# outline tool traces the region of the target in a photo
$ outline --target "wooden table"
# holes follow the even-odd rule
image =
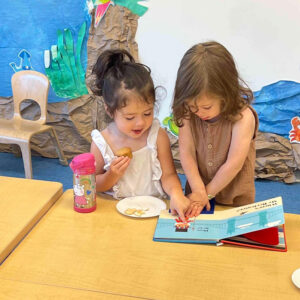
[[[62,194],[63,193],[62,184],[57,182],[43,181],[0,176],[0,248],[0,264],[28,232]]]
[[[98,196],[98,210],[89,214],[81,214],[73,211],[73,193],[69,189],[55,204],[1,266],[0,273],[0,299],[9,294],[14,299],[22,299],[20,290],[30,299],[37,295],[42,295],[41,299],[53,298],[58,299],[125,299],[129,298],[148,299],[272,299],[299,299],[300,292],[291,282],[291,273],[300,266],[300,215],[286,214],[286,229],[288,252],[276,252],[228,245],[224,246],[152,242],[157,218],[135,219],[119,214],[115,207],[117,201]],[[17,290],[12,292],[12,286]]]

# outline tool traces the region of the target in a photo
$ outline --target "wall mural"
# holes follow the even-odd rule
[[[91,18],[85,1],[79,0],[67,0],[63,1],[55,0],[44,0],[42,3],[32,0],[23,1],[20,0],[8,1],[0,9],[1,20],[0,37],[0,67],[1,71],[0,76],[0,96],[9,98],[12,94],[10,80],[13,73],[22,70],[32,69],[48,75],[51,82],[52,89],[50,91],[48,101],[53,102],[66,101],[73,98],[87,93],[84,81],[85,70],[87,63],[87,49],[88,29],[91,23]],[[58,83],[58,79],[62,79],[62,83]],[[49,52],[44,55],[45,50]]]

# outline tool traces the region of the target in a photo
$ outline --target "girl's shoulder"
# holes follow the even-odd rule
[[[158,131],[158,138],[165,138],[167,137],[168,139],[168,134],[166,130],[167,129],[162,128],[164,127],[159,126]]]
[[[108,137],[110,135],[109,131],[110,132],[109,128],[110,124],[107,124],[109,125],[105,128],[101,130],[96,129],[92,130],[91,134],[93,138],[93,136],[102,136],[104,138]]]
[[[147,143],[154,144],[157,138],[159,131],[161,127],[160,128],[160,123],[158,119],[155,118],[153,121],[149,131],[147,139]]]
[[[247,105],[248,106],[243,107],[235,117],[233,120],[230,120],[228,121],[233,123],[233,127],[240,124],[243,124],[251,122],[256,122],[257,116],[256,112],[255,111],[251,106]]]
[[[100,131],[96,129],[94,129],[91,134],[93,143],[100,151],[105,161],[107,161],[111,158],[114,157],[114,154],[110,145],[107,139],[106,129]]]
[[[157,142],[157,146],[163,146],[161,147],[169,146],[170,144],[170,140],[168,135],[166,131],[166,130],[161,127],[160,127],[158,131],[157,139],[156,144]]]
[[[91,135],[93,142],[97,144],[97,145],[106,144],[107,144],[107,139],[108,135],[107,128],[104,129],[100,131],[97,129],[92,130]]]
[[[100,133],[102,136],[102,137],[106,139],[110,134],[109,131],[110,133],[108,126],[106,128],[100,131]]]
[[[159,130],[160,127],[161,129],[160,122],[157,118],[156,118],[154,118],[151,126],[151,130]]]
[[[96,139],[94,138],[99,138],[100,135],[101,137],[101,134],[99,130],[97,129],[93,129],[91,133],[92,140]]]
[[[161,127],[160,128],[160,123],[158,119],[153,119],[153,121],[148,134],[148,139],[150,138],[151,140],[152,136],[155,136],[155,139],[157,135],[159,131],[159,130]]]
[[[240,120],[247,123],[255,123],[256,119],[257,119],[257,115],[254,109],[250,106],[246,106],[241,112],[241,116],[242,118]]]
[[[258,127],[258,120],[256,112],[249,106],[248,106],[240,112],[241,116],[242,117],[233,124],[233,129],[234,131],[247,132],[253,132],[255,138]]]

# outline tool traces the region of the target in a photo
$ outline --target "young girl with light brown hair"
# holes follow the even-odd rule
[[[232,56],[224,46],[215,41],[196,44],[184,54],[178,70],[175,88],[173,107],[174,121],[179,127],[179,137],[180,159],[187,178],[186,192],[192,203],[185,214],[190,217],[198,215],[204,207],[210,209],[209,200],[213,198],[220,204],[238,206],[254,202],[255,194],[254,178],[255,156],[255,138],[258,126],[257,114],[250,105],[253,98],[252,92],[240,78]]]

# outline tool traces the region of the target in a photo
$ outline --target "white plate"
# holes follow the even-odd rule
[[[129,197],[119,201],[116,206],[117,210],[122,214],[130,217],[139,218],[146,218],[150,217],[159,216],[160,215],[160,211],[166,209],[166,205],[165,202],[158,198],[150,196],[137,196],[133,197]],[[135,208],[136,212],[133,212]],[[131,211],[129,210],[132,209]]]
[[[300,288],[300,268],[298,269],[297,269],[293,272],[292,276],[292,280],[295,285],[299,288]]]

